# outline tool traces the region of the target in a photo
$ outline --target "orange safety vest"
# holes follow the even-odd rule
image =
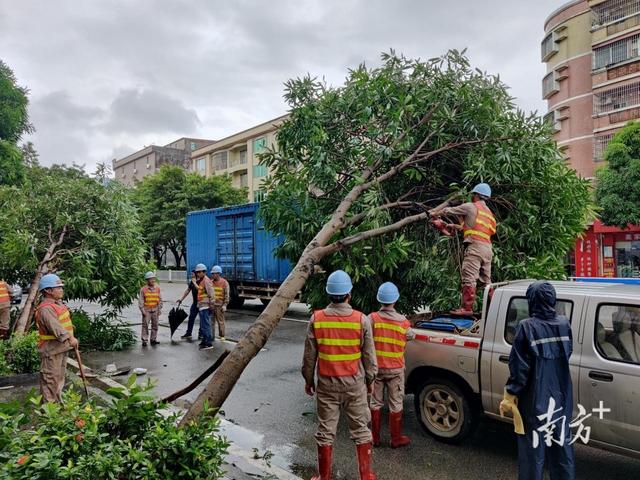
[[[210,280],[205,276],[199,284],[198,282],[198,295],[197,297],[198,303],[205,301],[209,298],[206,289],[206,282],[210,282]]]
[[[373,331],[376,354],[379,368],[384,369],[399,369],[405,366],[404,354],[407,341],[406,336],[407,332],[411,325],[409,321],[405,320],[401,322],[384,318],[377,312],[370,315],[373,325]]]
[[[217,281],[212,281],[213,286],[214,290],[215,301],[222,302],[224,301],[224,291],[225,283],[224,279],[221,278]]]
[[[57,340],[57,337],[48,333],[40,321],[41,310],[46,307],[51,307],[57,316],[59,323],[64,329],[73,334],[73,325],[69,309],[64,305],[60,305],[52,301],[45,301],[40,303],[36,309],[36,322],[39,333],[39,345],[47,341]]]
[[[155,286],[153,292],[149,286],[144,286],[142,290],[144,302],[143,303],[145,308],[155,308],[159,305],[160,301],[160,288],[157,286]]]
[[[5,303],[9,303],[10,301],[10,297],[7,283],[3,281],[1,282],[0,283],[0,304]]]
[[[469,227],[465,222],[463,230],[465,239],[468,237],[476,241],[478,241],[491,244],[491,238],[496,232],[496,221],[490,209],[483,203],[476,202],[475,205],[477,213],[474,227]]]
[[[315,312],[313,321],[314,333],[318,346],[318,373],[323,376],[332,377],[353,376],[358,373],[361,356],[362,328],[362,313],[354,310],[350,316],[328,316],[323,309]]]

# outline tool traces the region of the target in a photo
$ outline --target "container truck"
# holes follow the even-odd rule
[[[230,308],[241,308],[245,299],[259,299],[266,305],[292,269],[288,260],[276,258],[274,251],[283,241],[282,237],[275,236],[265,229],[258,215],[259,203],[246,204],[187,213],[186,225],[187,265],[189,273],[199,263],[204,263],[209,270],[214,264],[222,267],[224,277],[230,283]]]

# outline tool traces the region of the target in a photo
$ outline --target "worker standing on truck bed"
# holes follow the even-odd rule
[[[141,334],[142,346],[146,346],[149,339],[149,323],[151,323],[151,335],[150,341],[151,345],[157,345],[158,322],[162,307],[162,299],[160,289],[156,284],[156,274],[150,271],[145,274],[146,285],[141,288],[139,295],[139,307],[142,314],[142,321]]]
[[[8,284],[4,280],[0,280],[0,340],[7,339],[9,335],[10,319],[10,309],[11,301]]]
[[[505,387],[504,398],[500,405],[501,415],[512,410],[515,419],[521,412],[525,433],[518,436],[518,450],[519,480],[542,480],[546,460],[551,480],[573,480],[575,476],[574,456],[569,425],[560,425],[559,419],[565,418],[568,424],[573,418],[572,380],[568,361],[572,353],[572,330],[568,319],[555,313],[556,291],[549,282],[538,281],[529,286],[526,293],[530,318],[524,320],[518,325],[509,359],[510,376]],[[558,423],[551,432],[552,438],[547,436],[550,432],[543,426]]]
[[[463,217],[464,253],[461,271],[461,307],[451,313],[459,315],[472,315],[478,280],[483,287],[491,283],[491,266],[493,254],[491,237],[496,233],[496,220],[491,210],[487,207],[486,202],[491,196],[491,187],[485,183],[479,183],[472,191],[472,201],[453,207],[447,207],[430,211],[431,217],[436,218],[443,216],[456,216]]]
[[[40,390],[43,402],[49,402],[60,403],[65,376],[67,356],[69,350],[78,347],[78,340],[74,337],[72,321],[69,310],[62,302],[64,284],[56,274],[47,274],[42,277],[38,289],[42,293],[43,299],[36,309],[35,317],[39,335],[39,341],[38,345],[41,363],[40,372]]]
[[[222,268],[216,264],[211,270],[213,287],[215,296],[214,295],[213,309],[212,311],[215,322],[218,326],[218,332],[221,341],[225,341],[225,314],[230,298],[230,289],[229,284],[226,279],[222,278]],[[212,329],[214,328],[212,324]]]
[[[409,437],[402,435],[403,404],[405,391],[404,378],[405,367],[404,354],[407,341],[415,337],[409,321],[395,310],[395,305],[399,298],[400,294],[396,285],[388,281],[378,288],[377,299],[383,307],[378,311],[369,315],[372,324],[378,367],[378,372],[374,383],[373,394],[371,398],[371,418],[373,445],[377,447],[380,443],[380,437],[382,409],[384,405],[384,389],[387,388],[389,404],[389,422],[391,437],[391,448],[398,448],[410,444]]]
[[[347,417],[351,438],[356,444],[360,480],[375,480],[375,474],[371,471],[372,437],[369,427],[370,413],[367,401],[367,394],[372,392],[373,384],[377,371],[376,357],[370,321],[366,315],[353,309],[349,304],[351,298],[352,284],[350,277],[345,271],[337,270],[329,276],[326,287],[331,303],[326,309],[315,311],[311,318],[305,343],[302,371],[306,384],[305,391],[310,396],[316,395],[318,426],[316,437],[318,448],[318,476],[314,476],[312,480],[330,480],[332,476],[332,453],[340,412],[344,411]],[[318,375],[316,384],[315,376],[316,366]]]

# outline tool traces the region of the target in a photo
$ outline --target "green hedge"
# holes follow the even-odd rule
[[[32,373],[39,371],[40,367],[40,358],[37,346],[38,340],[38,336],[37,332],[33,331],[25,335],[14,335],[7,341],[0,341],[0,376],[15,374]]]

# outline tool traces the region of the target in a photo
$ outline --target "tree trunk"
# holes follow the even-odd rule
[[[219,409],[231,392],[237,381],[249,363],[261,350],[285,313],[291,303],[305,284],[319,258],[315,258],[314,251],[308,251],[302,255],[294,268],[280,287],[277,292],[255,322],[248,330],[219,368],[184,416],[180,424],[185,425],[203,411],[205,401],[211,408]]]
[[[181,255],[178,250],[176,246],[170,246],[169,249],[172,253],[174,257],[176,265],[176,268],[180,269],[181,265]]]

